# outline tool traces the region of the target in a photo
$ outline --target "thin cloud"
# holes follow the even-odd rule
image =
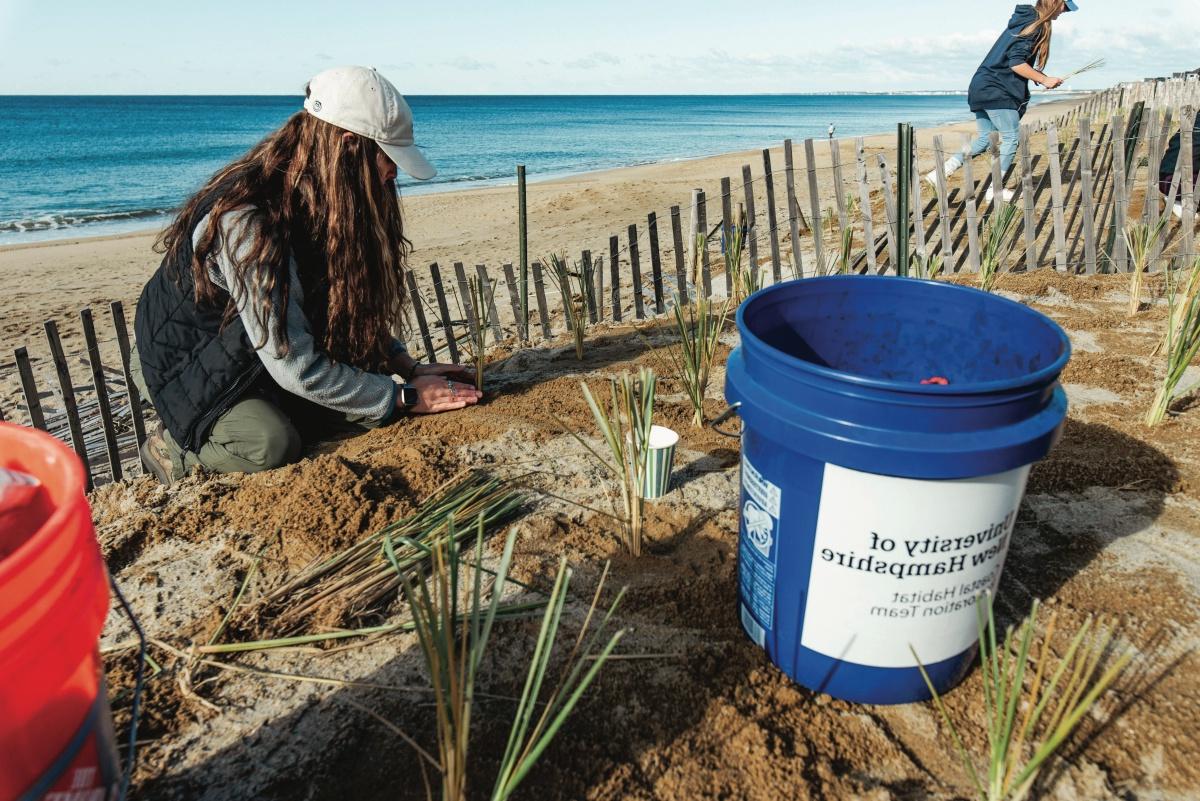
[[[465,56],[460,56],[445,62],[445,66],[464,71],[479,71],[495,69],[496,65],[491,62],[481,61],[471,57]]]

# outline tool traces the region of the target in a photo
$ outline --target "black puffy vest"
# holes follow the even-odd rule
[[[190,451],[198,451],[208,437],[217,418],[242,397],[265,368],[248,337],[240,317],[235,316],[223,329],[224,311],[231,297],[223,291],[215,304],[197,305],[191,267],[192,251],[190,239],[175,263],[169,253],[142,291],[137,307],[135,326],[137,345],[144,377],[154,408],[177,444]]]

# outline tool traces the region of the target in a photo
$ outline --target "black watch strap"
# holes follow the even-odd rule
[[[398,390],[400,404],[407,408],[411,408],[419,402],[419,394],[417,388],[411,384],[406,383],[401,385]]]

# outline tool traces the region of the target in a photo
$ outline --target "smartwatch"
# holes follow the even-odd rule
[[[410,408],[416,405],[419,401],[419,395],[417,387],[411,384],[401,384],[398,390],[398,396],[401,404],[406,408]]]

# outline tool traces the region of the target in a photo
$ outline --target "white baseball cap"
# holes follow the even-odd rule
[[[412,114],[409,106],[394,86],[374,69],[360,66],[340,66],[323,71],[309,80],[308,93],[303,105],[306,111],[322,121],[372,139],[406,173],[417,180],[427,180],[435,176],[437,171],[414,144]]]

